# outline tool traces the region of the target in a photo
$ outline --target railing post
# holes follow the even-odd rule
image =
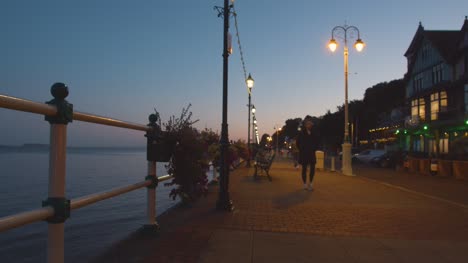
[[[43,202],[43,206],[53,206],[55,215],[47,219],[48,223],[48,235],[47,258],[47,263],[60,263],[64,262],[64,223],[70,214],[70,201],[65,198],[66,161],[66,154],[67,124],[72,121],[73,115],[73,105],[68,103],[65,99],[68,95],[68,87],[62,83],[56,83],[50,88],[54,99],[46,103],[57,106],[57,114],[54,116],[46,116],[45,119],[51,124],[50,129],[50,142],[49,165],[49,178],[48,199]]]
[[[156,221],[156,185],[152,184],[154,185],[150,185],[147,189],[147,225],[145,225],[145,228],[155,229],[157,230],[158,229],[158,225]],[[148,175],[147,179],[150,179],[154,181],[157,181],[156,169],[156,162],[154,161],[148,161]]]
[[[158,117],[156,114],[152,114],[148,117],[150,122],[147,126],[151,128],[146,134],[148,147],[147,150],[148,174],[145,179],[153,182],[147,186],[147,224],[143,225],[145,229],[151,231],[159,231],[159,226],[156,220],[156,188],[158,184],[158,179],[156,173],[156,161],[154,161],[152,155],[150,146],[153,142],[160,134],[160,127],[157,125]]]

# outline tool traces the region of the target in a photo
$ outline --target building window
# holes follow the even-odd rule
[[[429,139],[428,142],[428,152],[432,154],[435,154],[437,151],[436,145],[436,141],[433,139]]]
[[[437,120],[439,117],[439,112],[443,112],[447,110],[447,95],[445,91],[440,91],[442,92],[438,92],[431,94],[430,98],[431,102],[430,106],[431,110],[431,120]]]
[[[425,102],[424,98],[418,98],[420,99],[416,99],[412,100],[411,105],[412,117],[418,117],[422,120],[425,120]]]
[[[440,64],[438,65],[433,67],[432,72],[432,83],[435,84],[441,82],[443,79],[443,68],[442,64]]]
[[[449,153],[449,139],[447,138],[441,138],[439,141],[439,147],[440,153],[444,153],[443,154]]]
[[[423,86],[423,74],[421,73],[419,74],[417,74],[413,79],[413,88],[414,92],[418,92],[422,90]]]
[[[423,152],[425,151],[424,142],[424,138],[421,134],[419,137],[415,137],[413,141],[413,150],[416,152]]]

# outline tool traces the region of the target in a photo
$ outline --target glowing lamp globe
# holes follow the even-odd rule
[[[331,52],[335,52],[338,46],[338,45],[337,41],[333,38],[329,41],[328,45],[328,49],[329,48]]]
[[[354,46],[355,46],[355,47],[358,52],[360,52],[364,49],[365,45],[365,44],[361,39],[357,39],[357,40]]]

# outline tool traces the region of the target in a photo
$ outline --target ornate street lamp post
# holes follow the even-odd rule
[[[251,155],[252,151],[250,141],[250,129],[251,111],[252,107],[251,102],[251,92],[254,85],[254,81],[250,74],[246,80],[246,82],[248,90],[248,135],[247,139],[249,154],[249,159],[248,157],[246,166],[249,167],[250,167]]]
[[[329,49],[333,52],[335,52],[338,46],[338,43],[335,38],[336,34],[341,31],[344,35],[339,37],[344,41],[344,65],[345,87],[345,113],[344,142],[342,146],[342,173],[345,175],[352,176],[351,150],[352,144],[350,143],[349,130],[349,120],[348,97],[348,31],[357,33],[357,39],[354,46],[358,52],[361,52],[365,46],[365,43],[361,40],[360,35],[359,29],[357,27],[344,25],[345,26],[337,26],[332,29],[332,37],[328,44]]]
[[[223,88],[222,111],[222,121],[220,145],[220,180],[219,195],[216,206],[217,210],[233,211],[233,205],[229,193],[229,178],[228,155],[229,140],[228,133],[228,122],[227,124],[228,110],[228,58],[230,53],[229,40],[229,20],[231,12],[232,4],[229,4],[229,0],[224,0],[224,7],[215,7],[219,12],[219,16],[223,16],[224,20],[223,41]]]

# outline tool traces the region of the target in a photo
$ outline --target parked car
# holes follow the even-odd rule
[[[371,160],[371,163],[383,168],[395,168],[399,161],[400,162],[402,163],[404,159],[405,159],[407,155],[407,151],[398,151],[394,152],[390,152],[386,153],[383,155],[375,157]]]
[[[361,149],[353,147],[351,150],[351,155],[353,156],[361,151],[359,150]],[[340,152],[339,155],[339,160],[342,160],[342,152]]]
[[[356,162],[367,163],[371,163],[374,158],[383,156],[385,153],[385,151],[383,150],[365,150],[353,156],[353,160]]]

